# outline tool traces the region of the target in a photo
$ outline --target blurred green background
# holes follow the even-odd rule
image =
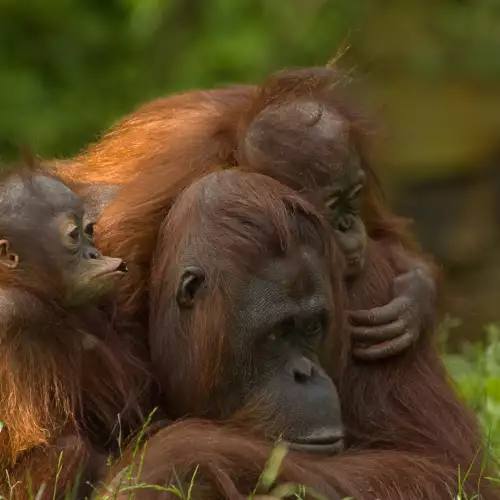
[[[449,276],[449,311],[464,320],[452,339],[452,345],[463,338],[478,339],[484,323],[499,320],[500,256],[497,250],[500,220],[500,73],[500,0],[50,0],[0,0],[0,162],[15,158],[19,141],[26,143],[44,157],[68,157],[98,137],[114,121],[147,100],[176,91],[241,82],[257,82],[274,70],[289,66],[325,64],[341,46],[350,47],[340,64],[353,74],[352,93],[360,106],[370,111],[379,129],[371,156],[398,211],[416,219],[416,230],[425,248],[437,256]]]
[[[426,249],[436,256],[446,272],[450,314],[458,320],[448,323],[448,347],[465,354],[451,362],[471,400],[500,431],[500,352],[494,327],[486,337],[484,326],[500,320],[500,35],[500,0],[60,0],[0,0],[0,161],[9,161],[17,156],[17,144],[24,141],[44,157],[65,157],[75,154],[119,118],[143,102],[171,92],[238,82],[257,82],[272,71],[289,66],[324,64],[343,46],[350,46],[340,64],[353,73],[352,93],[359,105],[371,113],[379,127],[371,155],[397,210],[414,218],[416,231]],[[487,344],[472,356],[465,344],[469,339]]]

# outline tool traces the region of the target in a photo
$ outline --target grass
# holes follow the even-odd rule
[[[444,359],[451,376],[467,403],[477,415],[483,427],[488,447],[495,456],[500,456],[500,325],[488,325],[486,329],[486,340],[480,343],[464,344],[462,352],[458,354],[445,354]],[[133,465],[122,470],[120,476],[108,490],[94,500],[114,500],[118,492],[133,500],[135,491],[145,489],[169,492],[181,500],[192,500],[193,490],[198,469],[194,471],[187,489],[183,489],[180,481],[168,487],[162,487],[139,482],[142,460],[148,446],[140,447],[144,431],[140,432],[134,452],[134,458],[141,457],[136,472]],[[265,495],[269,498],[287,498],[304,499],[306,492],[309,497],[318,500],[326,500],[321,495],[306,487],[288,483],[275,485],[283,459],[286,455],[286,448],[278,443],[274,449],[249,500],[253,500],[259,495]],[[480,496],[466,497],[462,490],[469,471],[457,470],[458,494],[454,500],[478,500]],[[440,342],[445,346],[447,337],[453,329],[459,324],[457,320],[447,317],[444,321],[439,333]],[[42,486],[38,492],[33,492],[29,483],[30,500],[39,500],[46,489]],[[15,487],[10,497],[6,498],[0,496],[0,500],[16,499]],[[483,480],[500,483],[500,476]],[[0,429],[4,425],[0,421]],[[74,498],[70,494],[67,498]]]
[[[500,457],[500,325],[489,325],[486,329],[486,339],[485,343],[464,344],[462,353],[445,355],[445,361],[451,376],[457,384],[459,391],[476,414],[483,426],[485,434],[488,438],[492,449],[496,455]]]

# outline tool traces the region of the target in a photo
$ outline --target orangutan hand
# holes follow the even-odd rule
[[[353,356],[359,359],[371,361],[386,358],[400,353],[414,344],[418,339],[421,333],[430,325],[435,314],[436,300],[436,286],[428,269],[425,265],[420,265],[397,277],[394,282],[394,290],[395,298],[388,304],[368,310],[352,311],[348,313],[351,327],[351,340],[353,344]]]

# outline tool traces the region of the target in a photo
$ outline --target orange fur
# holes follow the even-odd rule
[[[342,267],[335,253],[328,258],[337,317],[326,341],[334,343],[325,349],[330,358],[324,362],[334,378],[340,377],[343,418],[348,431],[350,449],[337,456],[308,455],[294,452],[287,456],[278,474],[277,483],[292,482],[312,488],[332,499],[351,497],[361,500],[449,500],[456,497],[459,489],[459,469],[464,480],[465,472],[472,466],[462,491],[469,499],[478,492],[484,500],[500,500],[498,489],[484,478],[489,470],[481,471],[484,454],[478,422],[458,398],[448,380],[430,336],[423,336],[419,348],[380,364],[344,363],[346,334],[340,335],[343,302],[377,305],[390,297],[394,273],[384,248],[372,242],[367,250],[367,266],[344,298],[337,283]],[[171,210],[161,230],[152,277],[151,345],[159,354],[162,385],[171,399],[170,408],[201,407],[217,377],[223,374],[225,345],[230,339],[223,336],[225,319],[231,306],[231,294],[212,293],[212,302],[188,324],[194,340],[185,343],[186,326],[164,310],[175,290],[175,262],[186,248],[194,249],[201,240],[204,268],[216,256],[227,266],[229,262],[243,266],[261,264],[270,256],[274,240],[296,244],[282,206],[269,194],[249,186],[238,192],[222,184],[217,199],[228,199],[226,210],[201,212],[192,188],[183,193]],[[133,461],[141,474],[132,483],[188,488],[196,470],[192,498],[215,499],[244,499],[253,491],[271,453],[272,443],[262,441],[266,420],[251,418],[257,408],[247,407],[238,412],[222,424],[190,419],[178,422],[152,435],[134,461],[130,451],[116,464],[110,477],[115,488],[119,483],[116,474]],[[174,499],[174,493],[142,488],[134,492],[138,500]],[[249,232],[238,231],[242,220],[249,222]],[[117,498],[125,500],[127,493],[121,493]]]
[[[136,267],[124,284],[121,296],[121,311],[128,317],[146,317],[147,275],[160,224],[178,193],[194,180],[207,173],[240,165],[242,161],[241,142],[250,121],[264,107],[307,97],[321,101],[326,99],[345,118],[348,137],[360,155],[368,180],[364,195],[364,218],[370,238],[401,250],[404,256],[411,256],[416,265],[429,269],[434,279],[438,281],[439,273],[429,257],[424,258],[418,245],[407,229],[408,221],[392,214],[385,201],[376,176],[364,158],[365,140],[368,132],[367,121],[346,104],[342,94],[343,76],[338,70],[329,68],[308,68],[301,70],[279,72],[261,86],[233,86],[222,89],[190,92],[152,101],[116,124],[103,138],[72,160],[48,163],[49,167],[71,185],[83,192],[81,185],[107,183],[123,187],[114,200],[104,211],[98,227],[98,244],[109,255],[122,255]],[[276,164],[265,171],[250,162],[250,169],[262,171],[290,185],[302,182],[301,188],[313,189],[299,172],[288,177]],[[399,274],[410,270],[407,258],[398,259],[395,253],[393,263]],[[307,176],[322,175],[318,171]],[[344,146],[339,143],[339,154]]]
[[[107,253],[123,256],[134,267],[123,286],[120,299],[122,319],[148,321],[148,294],[152,256],[157,246],[159,227],[178,195],[196,179],[207,173],[239,164],[239,139],[244,130],[247,116],[259,106],[257,86],[189,93],[154,102],[140,109],[120,124],[102,141],[77,158],[73,165],[58,171],[79,182],[107,182],[124,186],[103,214],[99,224],[99,245]],[[477,423],[458,400],[449,384],[434,347],[428,335],[421,338],[419,345],[398,358],[371,365],[363,365],[350,361],[342,379],[341,395],[354,445],[373,449],[329,460],[319,469],[328,489],[340,483],[345,490],[354,492],[358,499],[448,499],[447,489],[456,487],[459,463],[465,471],[482,443]],[[400,250],[432,269],[432,264],[422,262],[421,252],[407,231],[405,221],[393,215],[384,201],[375,176],[368,164],[363,162],[369,181],[366,189],[364,219],[375,250],[370,250],[367,269],[351,290],[351,307],[363,309],[386,302],[392,297],[392,281],[395,275],[407,270],[406,259],[398,260]],[[205,428],[184,434],[179,426],[179,435],[158,446],[165,454],[165,462],[152,461],[156,468],[176,465],[192,467],[197,458],[209,460],[207,467],[222,467],[221,478],[216,474],[213,487],[225,492],[225,498],[237,498],[225,489],[234,481],[247,478],[248,467],[255,473],[261,469],[264,451],[252,450],[253,441],[240,441],[246,451],[239,453],[224,444],[223,431],[211,440]],[[353,116],[350,131],[362,150],[362,139],[355,133],[358,122]],[[483,498],[494,499],[499,495],[483,483]],[[475,467],[467,487],[472,492],[479,471]],[[227,464],[226,456],[240,460],[232,471]],[[313,79],[308,91],[316,89]],[[348,111],[342,108],[341,112],[349,119]],[[203,446],[207,447],[207,455],[202,455]]]

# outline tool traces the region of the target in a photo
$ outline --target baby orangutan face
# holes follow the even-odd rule
[[[361,207],[363,187],[365,176],[356,154],[351,153],[342,167],[333,171],[330,185],[322,191],[322,195],[325,202],[326,212],[334,231],[336,241],[346,260],[346,277],[353,277],[359,274],[364,266],[367,237],[366,228],[361,216]]]
[[[256,115],[248,129],[243,145],[245,158],[253,170],[269,175],[297,191],[304,192],[316,203],[323,204],[326,209],[326,214],[334,231],[337,242],[346,259],[346,277],[356,276],[363,269],[367,236],[364,222],[361,217],[361,196],[365,178],[360,159],[350,135],[350,126],[346,119],[331,106],[312,100],[292,100],[292,102],[268,106]]]
[[[86,220],[84,213],[81,218],[74,214],[65,213],[53,222],[57,225],[67,263],[63,267],[68,285],[68,299],[71,304],[87,304],[101,298],[112,290],[116,279],[122,276],[127,270],[126,264],[122,259],[104,256],[93,246],[93,231],[94,223]]]
[[[65,185],[56,179],[37,174],[25,179],[18,176],[13,176],[3,184],[0,193],[0,204],[3,214],[0,220],[0,231],[3,238],[0,242],[0,263],[13,271],[38,267],[46,269],[50,280],[52,272],[57,274],[52,277],[62,281],[69,305],[89,304],[100,298],[111,290],[116,280],[128,270],[122,259],[103,256],[93,245],[93,222],[86,218],[81,199]]]
[[[302,134],[303,139],[313,145],[302,163],[306,166],[312,181],[306,189],[318,190],[326,211],[326,215],[333,229],[336,241],[345,258],[346,264],[345,275],[348,279],[357,276],[364,266],[367,237],[365,225],[361,215],[362,197],[365,177],[360,158],[350,134],[350,126],[346,119],[332,107],[309,102],[301,104],[298,108],[300,118],[299,123],[304,123]],[[305,126],[307,117],[309,117],[309,125]]]

